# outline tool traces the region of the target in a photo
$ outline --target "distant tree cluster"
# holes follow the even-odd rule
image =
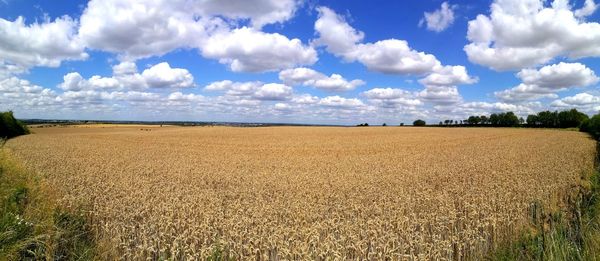
[[[486,124],[488,124],[488,120],[487,116],[483,115],[481,116],[469,116],[468,120],[467,118],[467,123],[471,125]]]
[[[491,114],[489,118],[489,122],[492,126],[507,127],[513,127],[518,126],[523,123],[524,123],[524,120],[520,119],[512,112],[505,112],[507,113]]]
[[[562,111],[543,111],[536,114],[528,115],[526,120],[519,117],[512,111],[499,113],[494,113],[490,115],[473,115],[463,120],[455,120],[449,119],[439,122],[439,126],[446,127],[473,127],[477,126],[486,127],[519,127],[542,128],[578,128],[583,132],[589,132],[595,139],[600,139],[600,114],[590,118],[586,114],[574,109]],[[413,126],[426,126],[426,121],[418,119],[413,122]],[[368,122],[356,125],[359,126],[369,126]],[[382,126],[388,126],[384,122]],[[400,123],[400,126],[404,126],[404,123]]]
[[[0,139],[6,139],[18,136],[20,135],[29,134],[29,130],[27,126],[20,121],[15,119],[12,110],[7,112],[0,112]]]
[[[574,109],[564,111],[543,111],[536,114],[529,115],[526,120],[522,118],[520,118],[512,112],[498,113],[491,114],[490,116],[483,115],[479,116],[470,116],[465,120],[446,120],[438,124],[441,126],[481,126],[504,127],[514,127],[518,126],[525,127],[556,128],[575,128],[580,126],[588,117],[587,115]]]
[[[529,115],[527,118],[527,125],[531,127],[558,128],[574,128],[578,127],[585,121],[589,119],[587,115],[574,109],[570,109],[572,110],[558,112],[558,111],[550,112],[552,111],[543,111],[538,113],[534,115]]]
[[[595,139],[600,140],[600,113],[590,118],[584,113],[580,112],[575,109],[562,111],[543,111],[536,114],[528,115],[526,120],[518,117],[513,111],[498,113],[494,113],[490,115],[473,115],[464,120],[453,120],[449,119],[439,122],[439,126],[446,127],[473,127],[477,126],[486,127],[519,127],[542,128],[579,128],[580,131],[589,133]],[[425,120],[418,119],[413,122],[413,126],[427,126]],[[356,125],[362,127],[369,126],[368,122]],[[382,126],[388,126],[384,122]],[[404,126],[403,122],[398,126]]]
[[[413,122],[413,126],[426,126],[426,122],[424,120],[418,119]]]
[[[505,112],[501,113],[494,113],[489,116],[484,115],[478,116],[469,116],[468,119],[462,120],[444,120],[439,123],[440,126],[459,126],[463,127],[468,126],[481,126],[504,127],[513,127],[518,126],[524,123],[524,119],[518,117],[512,112]]]

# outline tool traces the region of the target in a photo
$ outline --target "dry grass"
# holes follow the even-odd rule
[[[514,239],[528,227],[531,203],[540,201],[548,208],[561,208],[567,194],[579,185],[581,175],[593,169],[595,143],[581,132],[513,129],[361,128],[275,127],[271,128],[191,128],[163,127],[149,132],[134,128],[47,128],[36,130],[37,134],[16,138],[7,144],[14,154],[42,175],[62,196],[60,204],[66,207],[82,207],[88,211],[88,218],[104,247],[100,251],[105,258],[119,257],[124,259],[209,257],[218,245],[221,253],[239,259],[258,257],[265,259],[413,259],[476,259],[501,243]]]

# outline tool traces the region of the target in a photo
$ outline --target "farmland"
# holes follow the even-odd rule
[[[461,128],[392,128],[286,127],[244,128],[216,127],[99,126],[92,127],[55,127],[34,129],[35,134],[12,139],[6,145],[12,154],[41,177],[45,185],[54,189],[61,205],[68,209],[82,209],[100,243],[100,255],[106,259],[178,258],[207,257],[219,251],[238,259],[381,259],[476,259],[505,242],[511,241],[528,228],[533,205],[541,204],[545,209],[561,211],[571,193],[580,185],[581,177],[591,172],[594,164],[595,142],[582,133],[569,131],[521,129]]]

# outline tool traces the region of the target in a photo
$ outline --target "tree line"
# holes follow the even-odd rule
[[[529,114],[526,118],[518,117],[513,111],[498,113],[493,113],[489,115],[472,115],[463,120],[455,120],[449,119],[441,121],[436,125],[432,124],[427,124],[423,119],[418,119],[413,122],[413,126],[431,126],[454,127],[519,127],[542,128],[579,128],[583,131],[589,132],[598,128],[598,133],[592,135],[600,137],[600,114],[591,118],[586,114],[575,109],[560,111],[542,111],[535,114]],[[369,126],[368,123],[363,123],[356,126]],[[399,126],[405,126],[402,122]]]
[[[528,115],[526,119],[517,117],[513,112],[495,113],[490,115],[470,116],[464,120],[446,120],[439,122],[439,126],[449,126],[472,127],[476,126],[489,127],[517,127],[540,128],[579,128],[580,131],[589,133],[595,139],[600,140],[600,113],[595,115],[591,118],[586,114],[574,109],[560,111],[542,111],[535,114]],[[426,126],[423,120],[417,120],[419,124],[413,124],[416,126]]]
[[[526,119],[519,117],[512,112],[494,113],[488,116],[486,115],[477,116],[479,115],[470,116],[464,120],[448,120],[440,121],[438,126],[457,126],[464,127],[477,126],[500,127],[521,127],[544,128],[576,128],[580,127],[582,123],[590,118],[584,113],[580,112],[575,109],[563,111],[544,111],[534,114],[528,115]]]
[[[540,112],[535,115],[529,115],[527,118],[527,124],[532,127],[559,128],[572,128],[579,127],[584,122],[589,119],[588,115],[587,115],[574,109],[570,109],[572,110],[558,112],[558,111],[550,112],[552,111],[546,111]]]
[[[515,127],[524,124],[525,120],[516,116],[513,112],[505,112],[501,113],[494,113],[489,116],[485,115],[477,116],[469,116],[468,119],[460,120],[454,120],[448,119],[440,122],[436,125],[428,125],[424,120],[418,119],[413,122],[413,126],[431,126],[454,127],[479,126],[498,127]]]
[[[579,128],[579,131],[588,133],[597,140],[600,140],[600,113],[595,115],[591,118],[586,114],[574,109],[560,111],[542,111],[535,114],[528,115],[526,119],[520,118],[512,112],[494,113],[490,115],[473,115],[464,120],[448,120],[440,121],[438,125],[427,125],[425,121],[418,119],[413,122],[413,126],[428,126],[457,127],[473,127],[477,126],[486,127],[517,127],[540,128]]]

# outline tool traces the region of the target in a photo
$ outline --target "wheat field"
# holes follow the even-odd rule
[[[562,208],[568,193],[578,186],[581,178],[593,168],[595,143],[584,134],[570,131],[519,129],[378,127],[372,128],[312,127],[274,127],[252,128],[212,127],[153,127],[100,125],[92,128],[59,127],[35,129],[36,134],[10,140],[6,146],[18,159],[41,176],[44,183],[55,190],[61,207],[83,210],[104,250],[100,253],[104,259],[187,259],[205,259],[218,249],[237,259],[275,260],[280,259],[307,260],[328,259],[455,260],[476,259],[527,229],[532,204],[539,202],[548,208]]]

